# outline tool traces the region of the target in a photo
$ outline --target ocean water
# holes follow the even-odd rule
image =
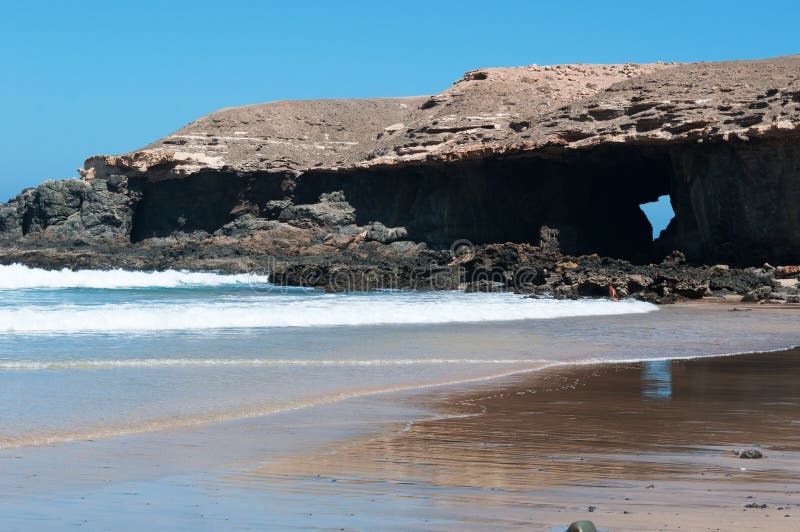
[[[485,379],[557,365],[620,360],[650,360],[778,349],[800,344],[800,329],[796,312],[728,312],[727,308],[658,307],[638,301],[613,302],[600,300],[563,301],[526,299],[512,294],[393,292],[326,294],[315,290],[278,288],[269,284],[266,276],[179,272],[93,272],[47,271],[15,265],[0,267],[0,449],[134,434],[286,412],[370,394]]]

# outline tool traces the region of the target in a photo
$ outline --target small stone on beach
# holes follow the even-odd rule
[[[733,452],[741,459],[759,459],[763,458],[762,452],[756,449],[741,449]]]
[[[577,521],[570,524],[567,529],[567,532],[598,532],[593,522],[585,520],[581,521]]]

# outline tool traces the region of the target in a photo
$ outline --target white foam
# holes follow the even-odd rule
[[[527,299],[511,294],[469,294],[449,292],[428,294],[408,293],[303,295],[299,296],[273,294],[245,296],[233,301],[208,299],[189,303],[170,302],[152,303],[110,304],[87,306],[44,306],[0,307],[0,333],[60,333],[118,331],[148,331],[288,327],[350,326],[387,324],[424,324],[463,323],[561,318],[565,317],[634,314],[655,311],[657,306],[631,299],[616,303],[605,300],[564,301]]]
[[[189,367],[245,366],[276,367],[286,366],[347,367],[376,366],[452,365],[500,365],[529,364],[532,360],[518,359],[466,359],[462,358],[444,359],[440,358],[420,359],[340,359],[336,360],[247,358],[241,359],[207,358],[150,358],[146,359],[72,360],[61,361],[29,360],[12,361],[4,360],[0,361],[0,371],[21,371],[91,369],[140,368]]]
[[[229,275],[210,272],[193,272],[182,270],[151,271],[103,270],[48,270],[33,268],[18,264],[0,265],[0,290],[81,288],[102,289],[153,288],[167,288],[258,284],[265,283],[269,280],[266,275],[243,274]]]

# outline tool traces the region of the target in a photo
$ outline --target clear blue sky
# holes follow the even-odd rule
[[[732,0],[652,2],[636,1],[411,1],[395,2],[199,0],[77,1],[0,0],[0,68],[0,202],[45,179],[71,177],[88,155],[127,152],[171,132],[191,120],[219,108],[286,98],[355,97],[430,94],[444,89],[467,70],[479,67],[582,62],[594,63],[716,60],[766,57],[800,52],[797,30],[800,2],[778,0],[762,4]]]

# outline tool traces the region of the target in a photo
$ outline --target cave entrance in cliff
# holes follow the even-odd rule
[[[654,242],[654,226],[659,229],[665,222],[672,178],[672,164],[667,150],[650,147],[604,146],[590,150],[487,158],[438,164],[429,162],[415,166],[358,169],[340,172],[312,171],[298,177],[290,200],[296,205],[319,203],[321,195],[340,190],[355,210],[356,224],[363,227],[374,221],[390,227],[406,227],[410,241],[425,242],[430,248],[448,250],[457,241],[468,240],[476,244],[516,242],[538,244],[542,225],[560,230],[561,251],[575,255],[591,253],[649,263],[660,243]],[[131,241],[195,231],[214,232],[236,216],[236,206],[242,204],[264,206],[285,196],[282,175],[235,175],[217,172],[206,172],[188,178],[155,182],[133,181],[131,185],[142,195],[135,209]],[[661,218],[647,218],[651,202],[661,211]],[[274,216],[264,211],[260,215]]]
[[[652,237],[654,241],[658,239],[663,231],[666,229],[675,216],[671,201],[671,196],[666,194],[659,197],[656,201],[644,203],[639,206],[644,213],[652,227]]]
[[[604,256],[626,259],[638,263],[650,262],[658,252],[654,236],[660,234],[673,216],[670,200],[673,169],[669,152],[656,146],[636,147],[621,145],[607,145],[582,152],[573,152],[561,162],[556,161],[552,169],[552,178],[564,183],[566,194],[561,208],[565,209],[567,215],[561,214],[547,226],[562,227],[562,250],[572,254],[584,254],[597,253]],[[650,204],[654,204],[656,215],[649,217]]]
[[[656,148],[606,146],[590,150],[509,157],[486,158],[477,160],[337,172],[313,172],[301,177],[295,190],[295,204],[317,203],[320,194],[340,190],[355,209],[358,226],[380,221],[389,227],[406,227],[411,240],[427,243],[430,247],[445,250],[458,240],[465,239],[477,244],[514,242],[538,244],[541,225],[559,229],[562,250],[571,254],[595,253],[642,262],[649,261],[654,246],[652,225],[640,205],[658,201],[660,197],[670,194],[672,166],[668,152]]]

